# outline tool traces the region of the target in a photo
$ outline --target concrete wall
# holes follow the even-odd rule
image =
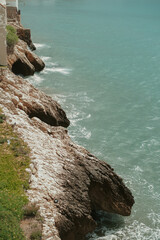
[[[17,20],[17,14],[18,16],[17,12],[17,8],[12,6],[7,6],[7,21],[9,22],[13,22]]]
[[[18,11],[18,0],[6,0],[7,7],[8,6],[16,7]]]
[[[7,21],[10,22],[16,22],[16,21],[20,23],[20,11],[18,11],[18,0],[6,0],[7,10]]]
[[[6,4],[5,0],[0,0],[0,65],[5,66],[7,65],[7,59],[6,42],[6,21],[7,23],[6,14]]]

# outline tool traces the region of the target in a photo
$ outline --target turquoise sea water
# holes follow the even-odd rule
[[[89,150],[98,157],[112,165],[117,173],[124,178],[125,183],[132,191],[135,198],[135,203],[131,216],[126,218],[110,215],[101,215],[101,220],[96,231],[87,238],[91,240],[160,240],[160,0],[24,0],[20,4],[23,25],[32,29],[32,37],[37,47],[37,54],[43,57],[46,64],[45,70],[29,79],[33,84],[48,93],[62,105],[71,121],[69,132],[72,139]]]

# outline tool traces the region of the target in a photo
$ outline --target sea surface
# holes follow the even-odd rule
[[[86,148],[98,157],[112,165],[117,173],[123,178],[125,183],[131,190],[135,198],[135,204],[130,217],[123,217],[116,215],[99,213],[100,219],[96,231],[88,236],[88,240],[160,240],[160,0],[21,0],[20,4],[22,22],[25,27],[32,28],[32,38],[37,48],[36,52],[45,62],[46,68],[40,73],[28,78],[34,85],[49,94],[61,104],[71,122],[69,133],[73,140]]]

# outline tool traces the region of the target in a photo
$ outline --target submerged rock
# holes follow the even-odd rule
[[[40,91],[36,89],[29,83],[21,78],[16,76],[8,70],[3,70],[0,80],[0,105],[3,109],[9,123],[16,123],[15,129],[29,146],[31,150],[31,160],[32,158],[31,169],[30,188],[27,193],[31,202],[36,202],[40,209],[40,213],[43,218],[43,231],[42,235],[44,240],[83,240],[86,234],[94,230],[97,225],[92,216],[92,212],[96,210],[103,210],[112,213],[120,214],[126,216],[130,215],[132,206],[135,202],[130,191],[124,184],[122,180],[106,162],[101,161],[91,154],[84,148],[73,143],[68,134],[66,128],[70,123],[60,105]]]

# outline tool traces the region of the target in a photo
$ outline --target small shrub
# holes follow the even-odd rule
[[[42,238],[42,234],[40,230],[36,230],[33,232],[32,233],[30,236],[30,239],[33,240],[41,240]]]
[[[7,43],[7,46],[11,47],[15,47],[14,46],[18,41],[18,37],[16,33],[16,29],[12,26],[11,25],[7,25],[6,30],[7,28],[7,35],[6,39]]]
[[[22,156],[27,156],[28,154],[28,150],[25,145],[23,145],[21,141],[18,139],[14,138],[13,140],[12,138],[11,150],[14,151],[14,155],[15,157]],[[21,162],[21,166],[22,165],[26,163]]]
[[[0,123],[3,123],[6,118],[5,115],[0,113]]]
[[[37,204],[29,204],[25,206],[24,211],[24,217],[35,217],[39,208],[35,205]]]
[[[16,34],[16,30],[13,26],[9,25],[6,26],[7,31],[9,31],[15,34]]]
[[[7,142],[7,139],[2,137],[0,137],[0,144],[5,144],[3,143]]]

